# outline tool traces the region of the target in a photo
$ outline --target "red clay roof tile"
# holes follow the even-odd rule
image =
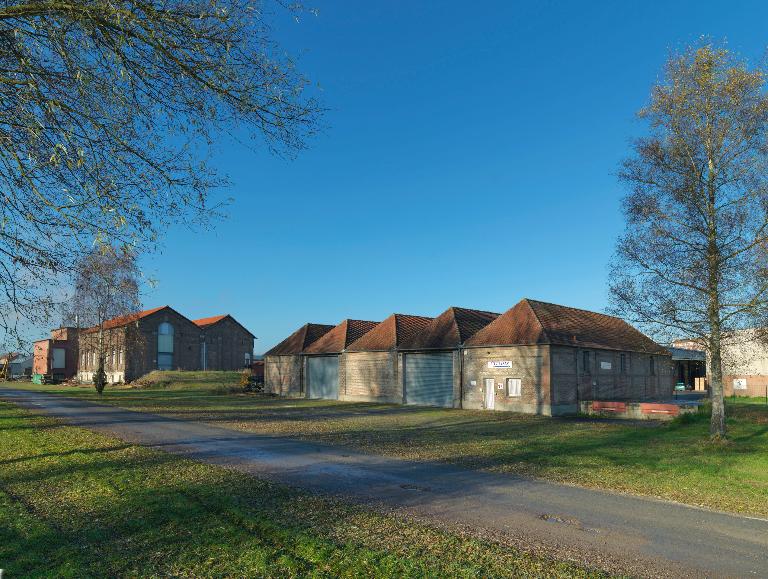
[[[289,355],[301,354],[311,344],[334,328],[335,327],[331,325],[307,323],[284,340],[265,353],[264,356]]]
[[[378,322],[359,320],[349,320],[344,321],[318,339],[304,350],[307,353],[319,354],[340,353],[352,343],[357,340],[377,326]]]
[[[414,339],[414,336],[423,331],[433,319],[428,317],[399,314],[393,314],[360,338],[348,346],[347,351],[384,351],[398,348]]]
[[[587,348],[634,351],[649,353],[668,354],[667,350],[620,318],[598,313],[534,300],[524,299],[466,341],[466,346],[525,345],[546,344],[575,346]]]
[[[173,309],[166,305],[151,309],[113,318],[104,322],[103,327],[105,329],[109,329],[124,326],[155,313],[166,308]],[[98,326],[93,327],[82,330],[83,333],[93,333],[98,331]]]
[[[220,321],[229,316],[227,313],[223,315],[211,316],[209,317],[193,320],[192,319],[193,323],[202,328],[212,325]]]
[[[458,347],[480,330],[495,320],[500,314],[485,311],[455,307],[451,307],[441,314],[430,323],[425,330],[415,335],[401,347],[405,349],[448,349]]]

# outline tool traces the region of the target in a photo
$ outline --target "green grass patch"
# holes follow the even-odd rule
[[[472,468],[534,476],[565,483],[651,496],[733,512],[768,516],[768,407],[764,404],[727,401],[729,440],[724,444],[709,442],[707,415],[700,415],[671,422],[628,422],[587,418],[551,418],[520,414],[312,400],[280,399],[248,394],[223,394],[221,390],[200,384],[189,383],[179,389],[110,390],[100,399],[91,389],[40,387],[35,388],[180,418],[203,421],[232,429],[350,446],[367,452],[416,460],[447,462]]]
[[[117,386],[117,388],[178,388],[183,389],[192,386],[204,386],[210,389],[227,391],[239,386],[241,372],[233,371],[165,371],[155,370],[126,385]]]
[[[234,576],[285,577],[464,577],[499,576],[573,577],[599,576],[595,572],[491,542],[461,535],[260,480],[247,475],[122,442],[113,438],[71,426],[0,402],[0,567],[11,577],[157,576],[208,577]]]

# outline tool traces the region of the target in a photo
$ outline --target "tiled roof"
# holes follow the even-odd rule
[[[352,343],[357,340],[377,326],[378,322],[359,320],[345,320],[311,344],[304,352],[309,353],[320,354],[339,353]]]
[[[255,338],[255,337],[252,333],[233,317],[229,314],[222,315],[214,316],[198,319],[192,322],[202,329],[205,329],[218,323],[225,319],[229,318],[233,322],[242,328],[246,332],[251,336]]]
[[[393,314],[359,339],[348,346],[347,351],[383,351],[398,348],[404,344],[412,341],[417,334],[425,330],[433,318],[401,314]]]
[[[228,313],[223,315],[214,316],[193,320],[192,320],[194,324],[202,328],[212,325],[228,317]]]
[[[104,322],[103,329],[109,329],[124,326],[155,313],[166,308],[171,309],[168,305],[151,309],[113,318]],[[83,333],[93,333],[98,331],[98,327],[97,326],[82,330]]]
[[[575,346],[587,348],[633,351],[663,354],[668,354],[667,350],[624,321],[619,318],[594,312],[532,300],[524,299],[466,341],[466,346],[521,345],[547,344]]]
[[[302,353],[308,346],[334,328],[334,326],[330,325],[308,323],[297,330],[287,338],[265,353],[265,356],[270,355],[290,355]]]
[[[453,348],[461,345],[469,338],[495,320],[500,314],[485,311],[455,307],[451,307],[432,321],[423,332],[419,332],[403,345],[403,349],[438,349]]]

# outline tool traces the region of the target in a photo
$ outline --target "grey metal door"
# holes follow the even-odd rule
[[[308,398],[338,399],[339,383],[338,371],[339,365],[339,356],[323,356],[321,357],[310,357],[307,359],[308,381]]]
[[[447,407],[453,407],[453,355],[451,352],[419,354],[405,354],[405,398],[407,404]]]

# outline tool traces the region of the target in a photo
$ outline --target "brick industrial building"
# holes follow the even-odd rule
[[[235,370],[251,367],[254,335],[228,314],[191,321],[168,305],[108,320],[103,326],[102,347],[106,355],[105,372],[110,383],[131,381],[153,370]],[[49,375],[54,378],[65,379],[75,376],[83,382],[91,381],[98,365],[99,333],[97,328],[80,329],[64,328],[53,331],[50,339],[35,342],[35,373]]]
[[[62,327],[51,331],[50,338],[39,340],[33,343],[33,366],[32,373],[35,374],[48,376],[55,380],[69,380],[77,374],[78,354],[78,329],[71,327]]]
[[[396,314],[377,324],[356,321],[361,337],[349,343],[327,339],[334,346],[312,346],[332,330],[327,326],[313,325],[323,330],[312,333],[306,325],[266,354],[266,391],[281,395],[481,409],[506,410],[550,415],[576,413],[582,400],[658,400],[670,397],[673,385],[671,353],[628,324],[612,316],[526,299],[503,314],[452,307],[436,318]],[[344,323],[334,328],[339,334]]]

